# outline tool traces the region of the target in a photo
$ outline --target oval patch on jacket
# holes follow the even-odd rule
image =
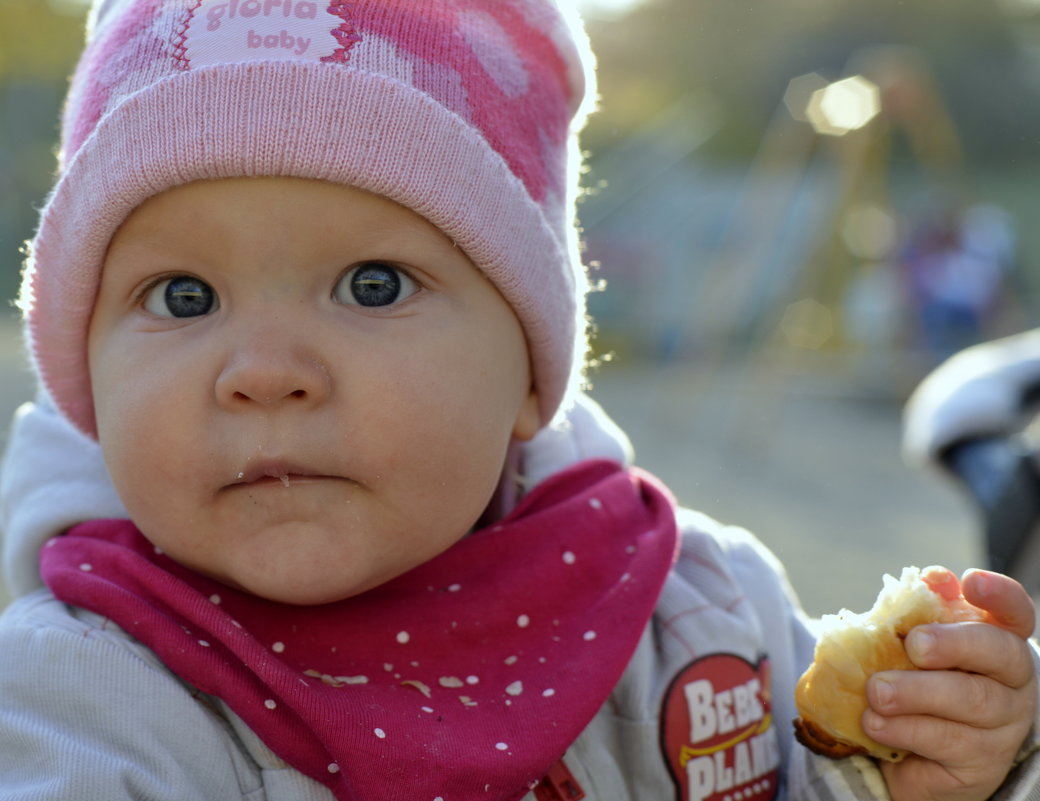
[[[779,777],[779,748],[771,714],[769,661],[764,658],[756,665],[732,654],[713,654],[696,660],[683,669],[672,682],[664,697],[661,716],[661,745],[664,757],[678,790],[677,801],[769,801],[777,796]]]

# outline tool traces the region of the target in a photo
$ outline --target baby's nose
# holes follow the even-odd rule
[[[304,338],[299,335],[283,338],[275,332],[268,331],[265,335],[253,338],[231,349],[216,382],[215,390],[218,402],[229,408],[258,407],[273,407],[280,404],[319,403],[327,397],[331,389],[331,378],[327,368]]]

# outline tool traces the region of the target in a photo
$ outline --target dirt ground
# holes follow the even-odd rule
[[[633,365],[618,361],[597,372],[592,393],[635,442],[638,463],[666,481],[682,502],[726,522],[752,529],[783,561],[807,611],[815,615],[847,607],[861,612],[875,598],[883,572],[898,573],[902,565],[943,563],[957,571],[979,563],[980,553],[969,508],[943,480],[905,467],[899,458],[899,405],[889,400],[867,400],[838,381],[787,377],[734,367],[712,371],[699,364]],[[0,318],[0,443],[6,438],[6,424],[17,405],[32,396],[32,382],[24,366],[15,325]]]
[[[806,610],[815,616],[845,607],[861,612],[873,602],[885,572],[898,575],[903,565],[943,564],[957,571],[982,564],[972,509],[945,478],[904,465],[900,453],[901,403],[830,378],[776,375],[767,369],[739,367],[708,371],[694,363],[681,366],[607,368],[595,380],[593,394],[632,437],[640,464],[666,480],[681,502],[724,522],[749,528],[780,557]]]

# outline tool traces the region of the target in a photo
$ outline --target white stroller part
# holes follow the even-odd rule
[[[1020,581],[1035,598],[1040,597],[1040,426],[1037,422],[1040,405],[1040,328],[1018,335],[971,347],[951,357],[926,377],[908,401],[904,414],[903,450],[908,463],[935,468],[955,478],[979,511],[989,568],[1009,575]]]

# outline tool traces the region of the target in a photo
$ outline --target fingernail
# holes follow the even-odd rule
[[[979,570],[973,572],[972,580],[974,584],[974,592],[980,599],[988,597],[992,594],[993,586],[993,582],[992,578],[987,572]]]
[[[895,693],[895,689],[892,683],[883,679],[875,678],[873,685],[874,687],[874,695],[878,706],[883,707],[887,707],[892,703]]]
[[[908,638],[907,649],[913,661],[917,661],[927,659],[935,649],[936,643],[936,637],[932,633],[921,630],[916,630],[910,634]]]

